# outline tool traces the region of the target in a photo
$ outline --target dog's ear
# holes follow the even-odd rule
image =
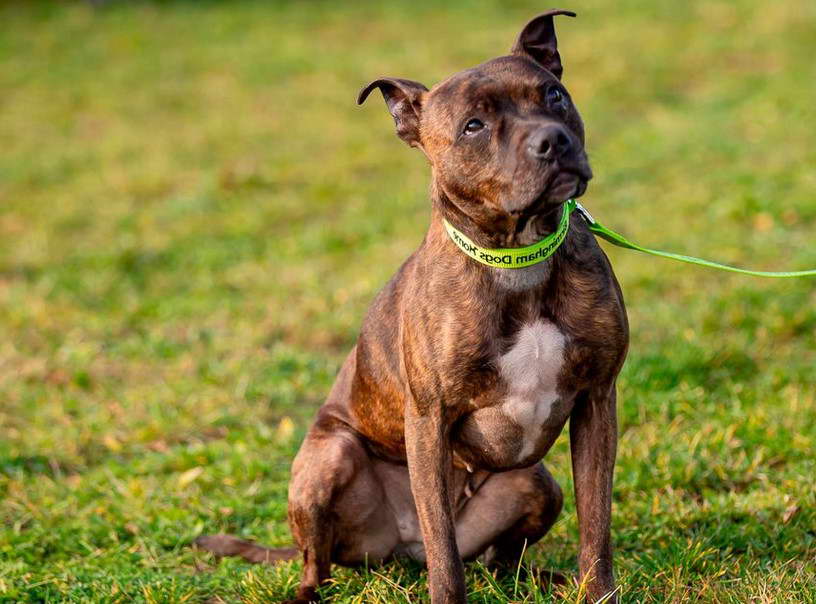
[[[360,106],[374,88],[379,88],[384,98],[395,123],[397,135],[410,146],[421,147],[419,127],[423,98],[428,89],[419,82],[396,78],[380,78],[370,83],[360,91],[357,101]]]
[[[526,56],[533,59],[556,76],[560,80],[563,72],[563,68],[557,46],[553,17],[557,15],[576,16],[574,12],[566,10],[553,9],[534,18],[522,29],[511,51],[515,55]]]

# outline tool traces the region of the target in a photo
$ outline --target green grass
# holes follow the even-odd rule
[[[419,242],[429,217],[427,164],[394,137],[391,121],[378,99],[359,109],[353,101],[362,83],[384,74],[430,83],[506,50],[523,22],[546,6],[531,2],[356,4],[275,2],[113,2],[99,11],[84,4],[3,3],[0,12],[0,600],[32,602],[261,602],[294,594],[300,564],[255,568],[230,559],[218,564],[188,546],[198,534],[227,530],[278,546],[288,543],[285,496],[290,460],[354,337],[371,297]],[[613,531],[619,581],[625,602],[816,602],[816,405],[816,291],[813,280],[766,281],[721,273],[609,249],[628,303],[632,329],[631,353],[620,380],[620,445],[616,476]],[[597,217],[641,243],[747,266],[775,270],[816,267],[816,119],[812,110],[816,91],[816,5],[810,0],[661,2],[581,2],[579,19],[558,21],[566,82],[584,115],[595,176],[584,202]],[[424,571],[406,562],[363,571],[338,570],[326,593],[339,602],[426,602]],[[578,537],[565,435],[547,458],[568,496],[564,512],[550,535],[530,551],[530,562],[574,575]],[[467,575],[473,602],[551,601],[524,583],[499,582],[474,565]],[[579,590],[569,587],[557,595],[576,602]]]

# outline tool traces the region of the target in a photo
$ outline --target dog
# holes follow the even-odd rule
[[[407,556],[427,564],[432,603],[466,603],[463,561],[481,556],[490,567],[515,569],[525,549],[545,535],[562,509],[562,491],[541,461],[568,421],[580,537],[578,567],[589,600],[616,601],[610,532],[612,478],[616,452],[616,380],[628,349],[628,326],[622,293],[607,259],[583,220],[568,221],[560,245],[546,260],[521,268],[502,268],[477,261],[468,250],[511,249],[533,245],[563,226],[566,202],[583,194],[592,175],[585,150],[583,122],[563,83],[553,17],[575,13],[553,9],[531,20],[521,31],[510,53],[454,75],[430,89],[415,81],[381,77],[361,89],[358,104],[379,88],[394,120],[399,139],[423,152],[432,167],[431,222],[424,240],[372,302],[360,334],[293,462],[287,517],[298,549],[271,549],[226,535],[200,537],[197,545],[220,555],[239,555],[252,562],[273,562],[303,554],[303,576],[293,604],[318,601],[318,588],[330,577],[330,564],[353,566]]]

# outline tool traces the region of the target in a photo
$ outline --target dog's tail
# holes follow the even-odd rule
[[[298,557],[299,551],[295,548],[267,548],[252,541],[225,534],[218,534],[214,535],[204,535],[197,538],[194,543],[195,547],[211,552],[217,557],[238,556],[251,563],[275,564],[279,562],[290,560]]]

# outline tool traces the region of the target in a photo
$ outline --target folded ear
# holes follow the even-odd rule
[[[423,97],[428,89],[420,83],[414,81],[396,78],[380,78],[370,83],[360,91],[357,101],[361,106],[373,89],[379,88],[382,93],[391,114],[395,122],[397,135],[410,146],[421,146],[419,127]]]
[[[566,10],[553,9],[534,18],[522,29],[512,49],[512,54],[526,56],[533,59],[556,76],[560,80],[563,72],[563,68],[557,46],[557,41],[553,21],[553,17],[557,15],[576,16],[574,12]]]

